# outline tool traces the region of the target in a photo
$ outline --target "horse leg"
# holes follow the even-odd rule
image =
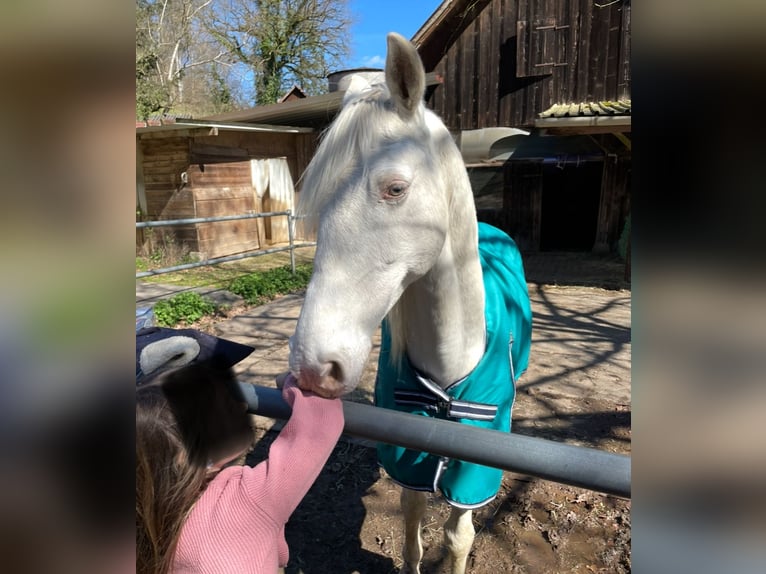
[[[453,506],[449,518],[444,526],[444,543],[449,555],[451,566],[450,574],[464,574],[466,566],[467,559],[473,543],[475,535],[475,531],[472,522],[472,510],[460,508]]]
[[[420,562],[423,554],[420,529],[427,505],[426,493],[403,488],[400,499],[404,518],[405,534],[402,554],[404,562],[399,574],[420,574]]]

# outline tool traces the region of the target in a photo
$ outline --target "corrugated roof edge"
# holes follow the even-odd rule
[[[595,102],[567,103],[555,104],[543,112],[537,115],[542,118],[577,117],[599,115],[631,115],[631,99],[620,99],[616,101],[610,101],[610,100]]]

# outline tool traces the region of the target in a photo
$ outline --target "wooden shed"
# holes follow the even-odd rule
[[[507,230],[524,250],[614,250],[630,209],[631,146],[630,57],[630,0],[596,3],[591,0],[445,0],[412,39],[428,72],[434,73],[443,81],[427,90],[427,102],[443,119],[466,154],[464,142],[482,140],[488,131],[506,127],[526,131],[528,137],[501,131],[488,140],[484,157],[477,157],[474,149],[467,164],[473,184],[480,218]]]
[[[154,122],[137,123],[136,138],[137,168],[137,208],[140,219],[150,221],[254,213],[294,209],[295,201],[294,185],[310,160],[316,143],[316,134],[312,128],[290,127],[168,118]],[[286,217],[276,217],[207,223],[149,230],[137,233],[137,245],[147,242],[156,234],[168,234],[188,251],[197,252],[208,258],[235,254],[289,241]]]

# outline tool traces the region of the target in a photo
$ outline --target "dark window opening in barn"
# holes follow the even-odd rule
[[[502,166],[472,166],[467,169],[474,197],[478,220],[494,225],[499,227],[502,220],[504,177]]]
[[[540,239],[540,249],[544,251],[592,251],[596,235],[601,188],[603,161],[587,161],[581,163],[547,164],[543,166],[543,180]]]

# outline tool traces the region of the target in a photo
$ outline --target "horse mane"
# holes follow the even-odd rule
[[[320,143],[312,159],[300,179],[300,193],[296,213],[307,235],[316,234],[319,215],[343,181],[356,169],[355,160],[359,155],[359,150],[370,149],[376,139],[380,138],[382,130],[385,138],[386,126],[392,124],[390,120],[392,105],[387,87],[383,83],[370,86],[345,103],[337,117],[321,135]]]

